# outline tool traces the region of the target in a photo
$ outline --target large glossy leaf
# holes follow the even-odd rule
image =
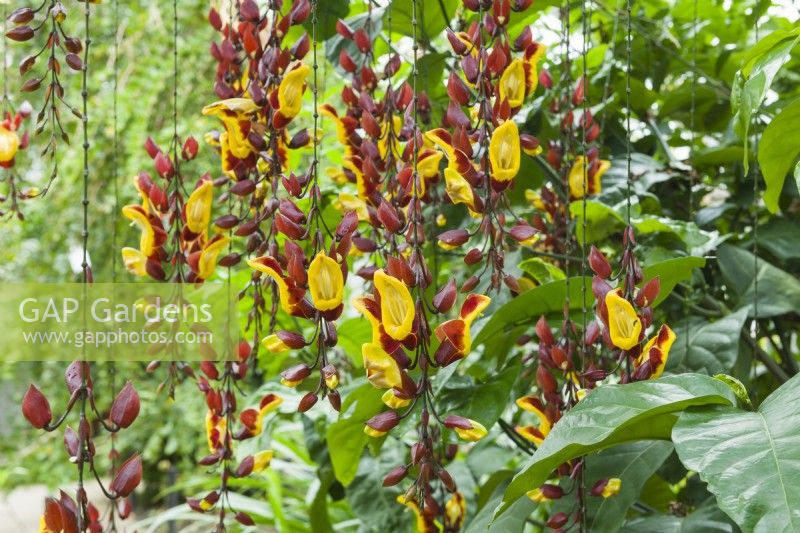
[[[791,51],[800,40],[800,28],[794,28],[790,30],[780,30],[767,35],[752,48],[744,59],[742,68],[736,75],[732,92],[731,101],[734,113],[734,123],[743,140],[745,149],[743,160],[746,169],[748,165],[747,151],[748,134],[753,114],[758,110],[772,83],[779,70],[789,57]]]
[[[483,343],[517,326],[534,322],[539,316],[562,312],[566,294],[566,280],[557,280],[528,290],[491,312],[490,317],[474,340],[476,345]],[[659,276],[661,281],[661,291],[652,306],[658,306],[680,281],[688,279],[695,268],[701,267],[706,263],[702,257],[678,257],[650,265],[644,269],[645,281]],[[581,278],[573,277],[569,279],[569,295],[572,310],[580,310],[582,303]],[[594,298],[591,292],[591,281],[588,277],[583,280],[587,288],[586,299],[587,306],[593,305]]]
[[[785,107],[772,120],[763,131],[759,145],[758,159],[765,183],[764,201],[767,208],[773,213],[777,212],[779,199],[786,177],[794,167],[800,152],[800,130],[796,127],[800,119],[800,99],[796,99]]]
[[[620,529],[620,533],[733,533],[738,530],[717,507],[712,505],[703,507],[683,517],[672,515],[656,514],[633,519],[626,522],[624,527]]]
[[[648,478],[654,474],[674,449],[669,441],[653,440],[625,444],[606,449],[594,455],[587,456],[585,478],[589,486],[599,479],[615,477],[620,478],[622,482],[619,494],[612,498],[587,497],[587,527],[589,531],[617,531],[623,523],[628,510],[638,498]],[[571,498],[563,498],[556,501],[552,511],[569,512],[574,502]]]
[[[800,282],[796,277],[760,258],[758,262],[758,284],[757,293],[754,281],[755,263],[753,254],[743,249],[727,245],[718,248],[718,262],[724,278],[729,287],[739,296],[738,303],[739,308],[748,308],[750,316],[754,315],[753,305],[756,295],[758,296],[758,317],[771,317],[794,312],[800,308]]]
[[[670,351],[666,369],[674,371],[678,369],[704,373],[710,375],[729,372],[734,365],[738,356],[740,333],[747,316],[747,310],[743,309],[712,322],[704,322],[700,324],[692,324],[690,328],[681,327],[676,330],[678,338]]]
[[[711,404],[732,405],[737,401],[729,388],[721,382],[710,377],[697,374],[685,374],[678,376],[668,376],[655,380],[622,385],[606,385],[592,392],[565,415],[553,428],[540,447],[512,481],[505,494],[503,502],[496,512],[498,517],[528,491],[543,484],[555,468],[566,461],[620,444],[642,440],[669,439],[678,413],[690,406]]]
[[[789,380],[767,398],[755,412],[722,405],[689,410],[681,415],[673,430],[673,439],[677,453],[686,467],[696,471],[708,484],[708,489],[716,495],[719,506],[745,531],[800,531],[800,401],[800,374]]]

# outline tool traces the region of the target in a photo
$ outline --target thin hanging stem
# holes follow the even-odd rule
[[[696,139],[696,99],[697,71],[698,9],[697,0],[693,0],[692,27],[693,34],[691,55],[692,69],[690,113],[690,125],[691,135],[689,157],[691,168],[689,173],[688,208],[688,220],[690,223],[694,221],[694,184],[696,176],[696,172],[694,164],[694,158]],[[685,353],[688,354],[690,342],[691,324],[689,317],[689,310],[690,300],[688,292],[684,303],[684,316],[686,321],[685,334]],[[688,288],[690,293],[692,289],[691,279]]]
[[[758,221],[759,215],[758,210],[760,183],[760,168],[757,157],[755,159],[753,167],[753,216],[752,220],[753,232],[752,254],[754,258],[753,263],[753,318],[754,354],[758,347],[759,325],[758,321],[759,287],[758,273],[759,265],[758,253],[759,249]],[[754,140],[753,147],[756,154],[758,153],[760,138],[757,130],[758,126],[758,117],[761,101],[753,117],[753,130]],[[755,19],[755,34],[756,44],[760,39],[760,32],[758,10],[758,1],[753,7]]]
[[[629,229],[631,225],[631,206],[632,184],[632,176],[631,171],[632,165],[631,132],[631,106],[630,102],[631,92],[631,75],[632,53],[632,0],[626,0],[626,74],[625,78],[626,86],[626,165],[626,224]],[[630,239],[627,239],[628,244],[630,247]]]
[[[88,295],[88,284],[90,280],[90,272],[88,258],[88,240],[89,236],[88,213],[89,202],[88,189],[90,168],[89,163],[89,150],[90,146],[88,132],[88,80],[89,54],[91,42],[90,33],[90,2],[84,2],[84,21],[85,43],[82,71],[82,118],[83,146],[82,200],[83,216],[82,241],[82,252],[83,314],[83,330],[87,330],[88,320],[86,311]],[[84,431],[84,427],[88,427],[88,422],[86,418],[88,367],[86,361],[86,348],[85,343],[82,350],[82,358],[79,364],[81,379],[79,426],[79,441],[77,462],[78,468],[78,484],[76,494],[78,510],[77,515],[78,531],[83,531],[85,527],[86,512],[84,482],[84,467],[88,454],[87,443],[88,431]]]
[[[570,99],[571,64],[569,55],[570,47],[570,8],[568,3],[561,11],[561,18],[563,31],[562,46],[563,51],[561,81],[563,96],[564,118],[570,117],[569,123],[562,121],[562,131],[565,126],[567,131],[563,133],[563,148],[561,168],[561,173],[566,199],[564,209],[564,233],[565,245],[564,249],[565,259],[565,299],[563,313],[564,318],[563,333],[566,337],[570,328],[570,271],[571,267],[570,258],[572,252],[571,239],[570,193],[568,176],[570,166],[568,160],[570,149],[570,138],[573,128],[572,115],[569,111]]]

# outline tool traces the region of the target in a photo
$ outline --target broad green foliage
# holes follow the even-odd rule
[[[677,417],[680,412],[690,406],[711,404],[732,405],[736,403],[735,397],[726,385],[710,377],[694,374],[685,374],[678,376],[669,376],[657,380],[624,385],[607,385],[591,393],[557,423],[540,447],[511,483],[505,493],[502,504],[497,508],[496,516],[501,516],[516,501],[528,491],[544,483],[552,470],[563,462],[617,445],[641,440],[656,439],[668,440]]]
[[[687,468],[694,470],[709,484],[709,490],[716,495],[719,506],[745,531],[794,531],[800,528],[800,486],[797,482],[800,471],[800,405],[797,400],[800,395],[800,376],[795,376],[769,396],[756,411],[745,411],[730,405],[709,406],[690,410],[681,415],[673,430],[672,438],[677,452]]]

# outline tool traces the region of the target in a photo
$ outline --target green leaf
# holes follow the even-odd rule
[[[706,322],[698,326],[693,326],[688,329],[688,345],[687,347],[686,328],[676,328],[677,339],[670,351],[667,367],[668,370],[680,369],[704,373],[710,375],[728,372],[734,365],[738,356],[740,333],[747,316],[747,310],[743,309],[712,322]]]
[[[762,134],[759,144],[758,159],[765,183],[764,199],[766,207],[773,213],[778,212],[778,202],[787,175],[794,165],[800,152],[800,130],[797,126],[800,121],[800,97],[790,103],[767,125]]]
[[[638,500],[645,483],[658,469],[672,452],[673,446],[669,441],[651,440],[626,444],[607,449],[586,458],[586,472],[585,477],[589,486],[599,479],[616,477],[622,480],[620,492],[612,498],[601,498],[589,496],[587,500],[587,531],[617,531],[623,523],[628,510],[634,502]],[[564,498],[554,503],[553,512],[562,511],[568,513],[573,503],[570,498]]]
[[[743,68],[736,73],[731,98],[732,107],[734,112],[734,124],[744,143],[743,165],[748,169],[748,134],[753,114],[758,110],[777,73],[788,58],[793,48],[800,40],[800,28],[795,28],[791,30],[778,30],[766,36],[753,47],[743,61]]]
[[[538,257],[534,257],[523,260],[518,266],[522,271],[528,274],[539,284],[547,283],[556,280],[565,279],[565,273],[557,266]]]
[[[336,34],[336,24],[338,20],[346,18],[348,14],[350,0],[332,0],[334,1],[321,2],[322,9],[317,10],[317,41],[320,42],[324,41]],[[308,17],[303,23],[303,27],[308,33],[310,39],[312,34],[312,17]]]
[[[734,533],[735,527],[729,522],[727,518],[717,507],[712,505],[703,507],[684,517],[669,515],[651,515],[630,520],[620,529],[620,533]]]
[[[620,385],[605,385],[592,392],[564,415],[554,426],[540,447],[511,482],[495,515],[500,516],[528,491],[543,484],[558,465],[580,456],[590,454],[616,445],[640,440],[669,439],[673,425],[679,412],[690,406],[711,404],[732,405],[736,402],[735,396],[726,385],[710,377],[697,374],[685,374],[678,376],[667,376],[656,380]]]
[[[496,487],[491,497],[473,518],[465,527],[464,533],[485,533],[489,532],[502,533],[523,533],[527,519],[536,508],[536,504],[526,497],[515,502],[504,515],[492,520],[495,507],[502,501],[503,493],[509,483],[505,482]]]
[[[458,0],[435,0],[417,3],[417,38],[422,44],[427,44],[442,33],[454,16],[458,4]],[[412,16],[412,2],[393,2],[390,10],[386,11],[384,23],[388,30],[389,24],[388,18],[391,14],[391,24],[392,32],[396,32],[409,37],[413,37]]]
[[[800,232],[797,231],[797,222],[784,218],[773,218],[765,224],[760,226],[758,231],[759,243],[759,248],[767,251],[780,260],[795,259],[800,258]],[[800,162],[795,169],[795,176],[800,181]]]
[[[717,251],[718,263],[728,286],[739,296],[738,303],[738,308],[748,308],[750,317],[754,316],[753,303],[757,293],[758,299],[758,316],[766,318],[796,312],[800,307],[800,282],[796,277],[760,258],[758,262],[758,288],[756,294],[755,278],[755,263],[753,254],[743,249],[728,245],[723,245]]]
[[[653,308],[657,306],[667,298],[677,284],[685,280],[690,279],[694,269],[703,267],[705,264],[705,259],[700,257],[689,256],[685,257],[678,257],[655,263],[644,268],[644,278],[646,282],[657,276],[660,278],[661,289],[659,294],[652,304]]]
[[[489,319],[475,338],[474,343],[476,345],[486,342],[516,326],[533,323],[539,316],[563,312],[563,307],[566,296],[566,280],[557,280],[528,290],[491,312]],[[669,259],[652,265],[644,269],[646,282],[659,275],[661,283],[661,291],[652,306],[657,306],[667,297],[678,283],[690,277],[693,269],[703,266],[706,261],[702,258],[689,256]],[[572,310],[579,310],[582,304],[581,277],[572,277],[569,281],[569,295]],[[587,289],[586,298],[587,308],[594,304],[594,297],[591,291],[591,281],[588,277],[583,280]]]
[[[474,340],[475,345],[483,343],[502,333],[513,326],[531,322],[540,316],[562,311],[566,294],[566,285],[565,280],[559,280],[536,287],[523,293],[491,312],[490,317]],[[571,277],[570,282],[570,300],[575,308],[580,307],[581,301],[581,277]],[[591,293],[591,282],[588,277],[583,282],[587,289],[587,305],[591,304],[593,297]]]
[[[493,373],[487,382],[478,384],[464,383],[445,387],[440,394],[441,407],[437,410],[443,414],[452,412],[475,420],[483,425],[488,429],[495,424],[510,401],[509,395],[520,372],[521,363],[518,357],[509,367],[498,373]]]
[[[573,201],[570,205],[570,212],[575,221],[575,230],[576,238],[581,245],[584,242],[595,243],[616,232],[623,230],[625,226],[625,220],[621,214],[611,207],[601,202],[594,200],[588,200],[586,203],[585,230],[586,234],[584,237],[584,229],[583,202],[579,201]]]
[[[719,505],[744,531],[800,531],[800,406],[800,374],[789,380],[769,396],[754,413],[731,406],[711,406],[700,409],[691,409],[682,414],[673,430],[673,439],[678,455],[685,466],[697,472],[716,496]]]
[[[356,476],[360,459],[369,438],[363,431],[365,422],[380,411],[383,405],[381,401],[381,391],[370,384],[366,383],[346,394],[343,402],[339,419],[329,426],[326,433],[328,448],[336,479],[346,486],[350,484]]]

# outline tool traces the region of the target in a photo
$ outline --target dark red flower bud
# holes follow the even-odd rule
[[[144,144],[144,147],[151,159],[155,159],[158,154],[162,152],[160,149],[152,139],[149,135]]]
[[[447,91],[451,99],[463,106],[468,104],[470,99],[470,91],[466,85],[454,70],[448,78]]]
[[[461,291],[462,293],[466,293],[471,291],[477,286],[480,281],[480,277],[474,275],[469,278],[462,284]]]
[[[602,252],[600,252],[593,244],[590,249],[589,258],[589,264],[591,269],[599,276],[604,279],[609,278],[612,272],[612,267]]]
[[[22,403],[22,412],[25,417],[33,427],[40,429],[46,426],[52,419],[52,412],[48,400],[34,385],[30,385],[23,398]]]
[[[541,343],[549,346],[555,344],[555,340],[553,336],[549,325],[544,315],[542,315],[537,322],[535,327],[537,335]]]
[[[31,21],[34,17],[35,13],[34,10],[28,7],[22,7],[14,10],[8,17],[8,21],[14,24],[24,24]]]
[[[254,465],[254,458],[252,455],[248,455],[241,461],[236,471],[236,477],[242,478],[248,476],[252,472]]]
[[[399,415],[394,411],[386,411],[377,415],[376,415],[369,419],[366,423],[367,426],[379,432],[387,432],[394,428],[400,421]]]
[[[313,392],[309,392],[301,399],[298,405],[297,411],[301,413],[307,412],[309,410],[315,405],[318,399],[317,395]]]
[[[246,196],[251,194],[256,188],[256,184],[254,180],[248,178],[243,180],[238,181],[233,185],[229,189],[231,193],[237,196]]]
[[[552,77],[547,69],[542,69],[539,73],[539,84],[546,89],[551,89],[553,84]]]
[[[222,28],[222,21],[220,15],[218,11],[212,7],[208,14],[208,20],[210,24],[215,30],[220,31]]]
[[[199,146],[197,140],[193,136],[189,136],[185,141],[182,147],[182,156],[184,160],[191,160],[195,158],[198,152]]]
[[[10,39],[21,42],[29,40],[34,37],[35,33],[33,29],[26,25],[18,26],[6,32],[6,36]]]
[[[137,487],[141,480],[142,476],[142,464],[141,457],[136,453],[124,463],[119,469],[109,487],[113,492],[122,497],[126,497]]]
[[[660,291],[660,277],[656,276],[641,287],[635,298],[635,303],[641,307],[649,307],[657,297]]]
[[[540,488],[543,495],[547,498],[553,500],[561,498],[564,494],[563,490],[560,486],[551,484],[543,484]]]
[[[281,377],[286,381],[291,382],[298,382],[303,380],[309,376],[311,372],[310,368],[304,364],[298,364],[288,369],[281,373]]]
[[[137,417],[140,410],[140,400],[137,392],[131,382],[128,381],[117,396],[112,404],[109,414],[109,419],[118,426],[122,428],[126,428],[130,426]]]
[[[448,246],[458,246],[462,245],[468,241],[470,237],[469,232],[465,229],[459,228],[457,229],[449,230],[438,235],[437,239],[441,242]]]
[[[343,20],[339,19],[336,23],[336,31],[343,37],[349,40],[353,39],[353,31]]]
[[[164,178],[171,178],[174,174],[175,171],[173,163],[169,157],[162,152],[159,152],[155,157],[155,168],[158,173]]]
[[[466,54],[468,50],[467,46],[450,28],[446,28],[446,33],[448,40],[455,54],[462,56]]]
[[[525,223],[520,223],[512,228],[509,232],[509,234],[512,238],[518,242],[523,242],[533,237],[537,233],[538,233],[536,229],[529,225]]]
[[[391,233],[396,233],[401,229],[403,225],[397,214],[397,213],[393,206],[384,200],[383,200],[377,211],[376,216],[383,226]]]
[[[406,477],[408,470],[405,466],[398,466],[389,472],[385,477],[383,481],[383,486],[388,487],[396,485]]]
[[[258,5],[255,0],[241,0],[239,7],[239,12],[241,17],[252,22],[257,22],[260,18],[260,13]]]
[[[555,392],[557,388],[557,383],[555,379],[551,373],[540,364],[537,368],[536,377],[537,384],[544,393],[549,393],[551,394]]]
[[[473,265],[481,261],[483,257],[483,254],[479,248],[472,248],[464,257],[464,262],[468,265]]]
[[[369,36],[363,28],[356,31],[353,35],[353,39],[356,45],[361,52],[365,54],[369,52],[371,48],[371,44]]]
[[[563,512],[559,512],[554,514],[550,517],[546,523],[547,526],[553,529],[557,529],[563,527],[568,522],[569,518],[567,514]]]
[[[311,11],[311,5],[309,0],[296,0],[289,15],[291,20],[292,25],[302,24],[308,17]]]
[[[455,303],[457,292],[455,280],[451,278],[449,282],[435,295],[432,302],[435,309],[441,313],[445,313],[449,311]]]
[[[346,50],[340,50],[339,59],[339,63],[342,68],[347,72],[354,73],[358,67]]]
[[[299,60],[306,56],[310,48],[310,39],[308,34],[304,32],[300,39],[299,38],[291,48],[291,52],[294,57]]]

